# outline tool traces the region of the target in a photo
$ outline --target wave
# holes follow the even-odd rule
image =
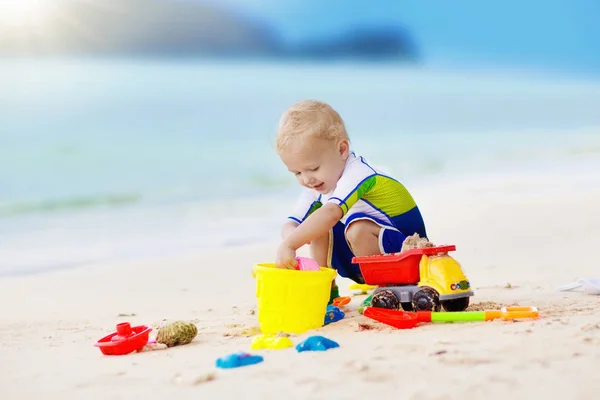
[[[104,206],[108,206],[112,207],[126,205],[141,202],[142,196],[136,193],[124,193],[123,194],[92,196],[82,196],[60,199],[29,201],[19,202],[4,204],[0,204],[0,218],[5,217],[9,217],[26,214],[39,213],[44,213],[85,209]]]

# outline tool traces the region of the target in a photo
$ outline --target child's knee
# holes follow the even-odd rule
[[[348,242],[351,248],[355,248],[356,244],[368,242],[373,241],[377,242],[381,227],[372,221],[370,220],[359,220],[351,223],[347,228],[345,234]]]

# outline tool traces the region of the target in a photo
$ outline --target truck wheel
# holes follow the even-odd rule
[[[441,308],[439,299],[439,295],[437,291],[429,287],[424,287],[413,295],[412,304],[415,311],[440,311]]]
[[[454,312],[463,311],[467,309],[469,305],[469,297],[462,297],[464,298],[459,298],[455,299],[442,301],[441,304],[444,309],[445,310],[449,312]]]
[[[392,291],[388,290],[382,290],[373,295],[371,305],[373,307],[389,309],[398,310],[400,307],[400,303],[396,295]]]

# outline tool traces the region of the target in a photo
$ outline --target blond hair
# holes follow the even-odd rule
[[[278,152],[285,150],[291,141],[300,138],[314,137],[329,140],[350,140],[343,121],[340,115],[328,104],[320,101],[310,100],[302,100],[289,107],[280,118],[276,141],[276,147]]]

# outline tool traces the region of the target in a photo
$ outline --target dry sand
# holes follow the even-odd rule
[[[161,398],[196,399],[238,398],[335,399],[365,398],[378,399],[592,399],[598,397],[597,368],[600,364],[600,318],[598,297],[575,292],[558,292],[554,287],[581,277],[600,277],[598,246],[600,242],[600,181],[596,175],[552,176],[542,174],[506,177],[490,176],[477,180],[459,181],[413,190],[429,225],[429,236],[436,244],[453,243],[459,248],[453,255],[461,262],[476,291],[471,303],[537,305],[542,317],[536,321],[471,323],[424,325],[412,330],[393,330],[355,313],[363,296],[356,296],[345,319],[314,332],[338,341],[342,347],[322,353],[298,353],[292,349],[260,353],[266,357],[262,364],[231,370],[215,370],[216,357],[250,348],[251,334],[256,331],[254,283],[250,270],[254,263],[273,260],[275,244],[235,248],[178,259],[142,261],[117,265],[92,265],[74,269],[0,280],[0,399]],[[194,320],[200,332],[195,340],[187,346],[117,357],[102,356],[93,343],[113,331],[116,322],[129,321],[134,324],[157,324],[164,318]],[[349,281],[340,281],[343,295]],[[309,334],[293,337],[295,344]],[[215,379],[205,382],[206,374]]]

